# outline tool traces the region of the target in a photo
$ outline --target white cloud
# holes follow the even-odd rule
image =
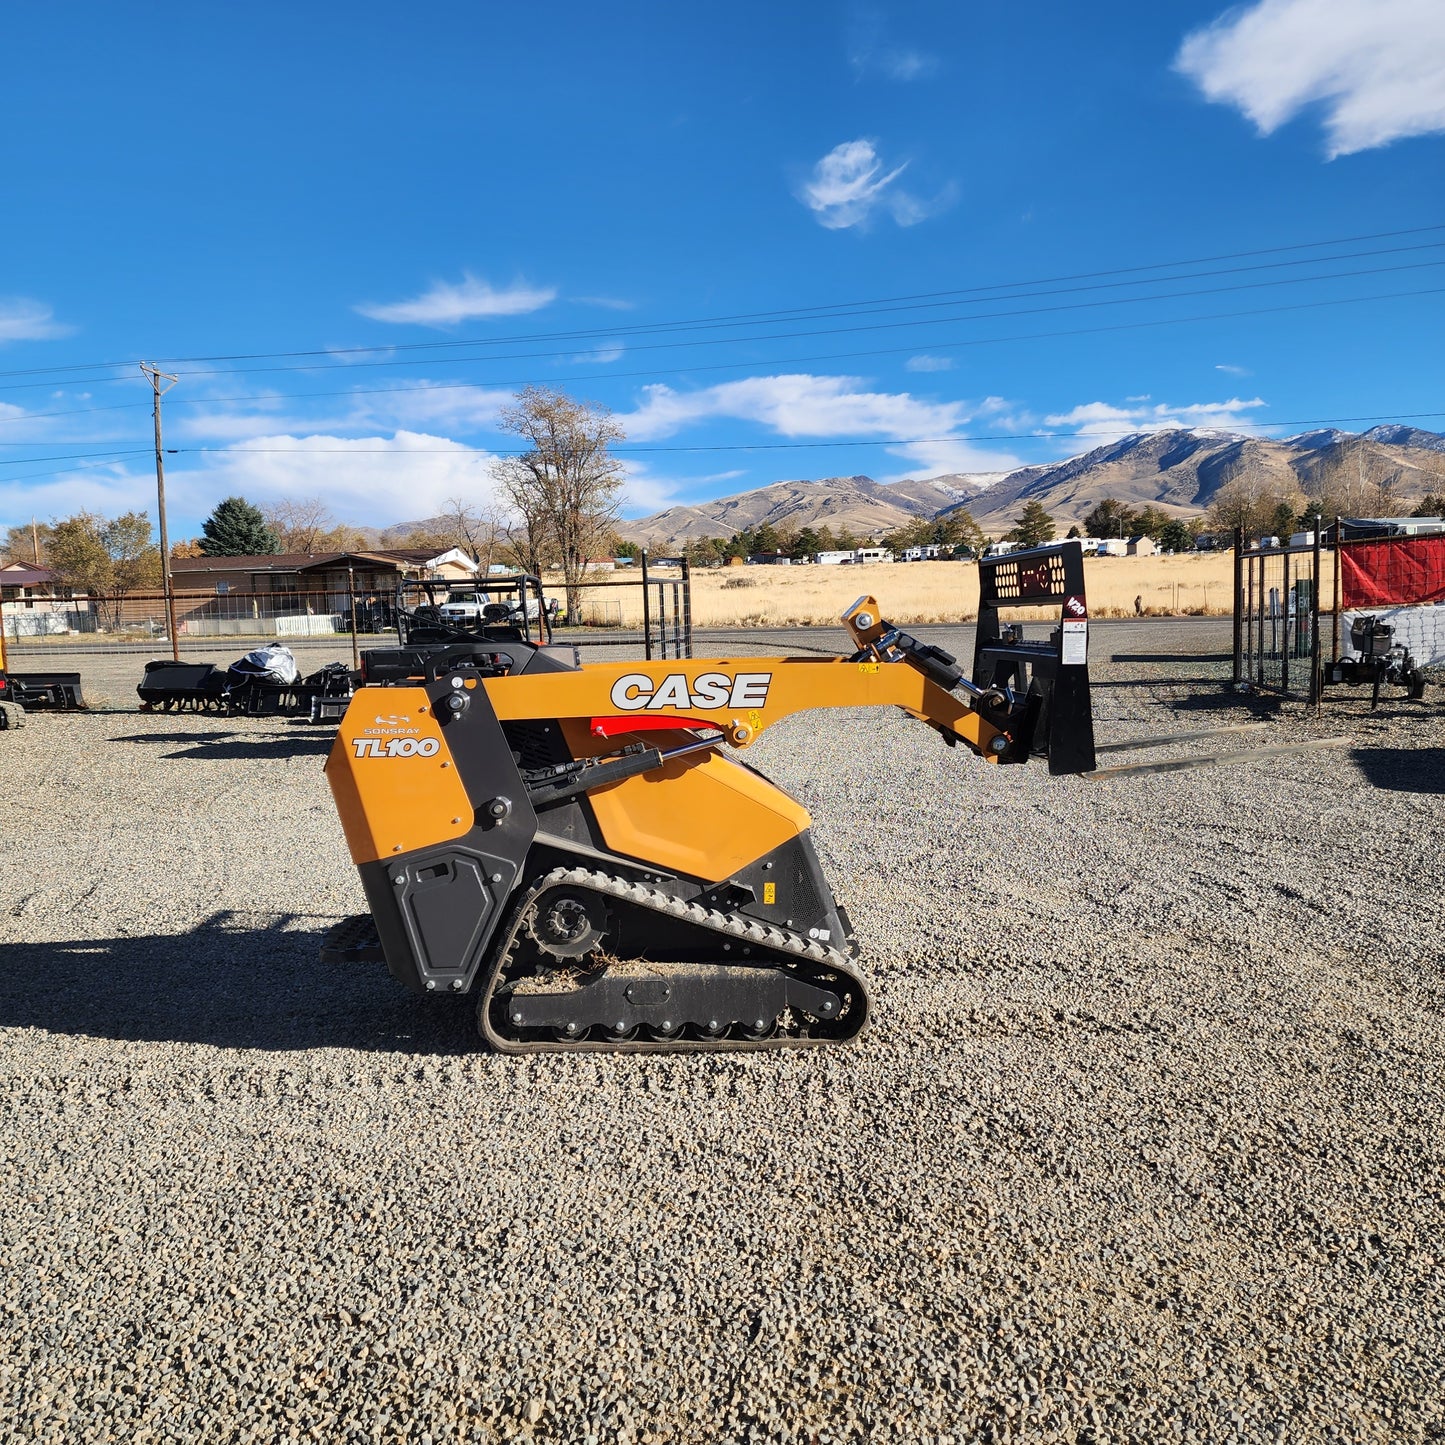
[[[1182,406],[1159,403],[1152,406],[1142,405],[1148,398],[1127,398],[1124,407],[1100,401],[1078,405],[1066,412],[1045,417],[1046,426],[1072,428],[1094,447],[1133,433],[1174,429],[1235,430],[1248,413],[1267,405],[1262,398],[1247,399],[1233,398],[1218,402],[1194,403]]]
[[[887,452],[918,464],[907,475],[918,475],[918,466],[938,471],[1000,471],[1019,465],[1015,456],[983,451],[955,434],[972,419],[964,402],[926,402],[909,394],[866,391],[860,378],[793,374],[750,378],[682,394],[663,384],[644,388],[644,404],[634,413],[618,417],[631,441],[648,441],[670,436],[689,425],[722,418],[752,422],[786,438],[878,438],[898,440]]]
[[[603,296],[580,296],[572,299],[578,304],[587,305],[615,311],[629,311],[635,309],[635,303],[626,299]]]
[[[194,495],[194,509],[203,516],[218,497],[238,492],[253,500],[320,495],[337,516],[383,524],[432,515],[449,496],[488,497],[494,489],[488,472],[495,455],[427,432],[397,430],[392,436],[340,437],[321,434],[266,436],[206,457],[200,467],[182,472],[181,487]]]
[[[906,369],[911,372],[939,372],[953,370],[956,366],[956,360],[951,357],[924,354],[912,357],[905,363]]]
[[[938,68],[937,57],[912,47],[885,45],[871,50],[855,50],[849,58],[858,75],[875,72],[891,80],[905,83],[935,75]]]
[[[111,463],[100,466],[75,466],[63,475],[27,480],[9,480],[0,471],[0,526],[27,524],[32,516],[42,520],[64,517],[84,509],[110,514],[131,510],[149,511],[154,517],[156,486],[154,471],[135,471],[129,463]],[[172,476],[167,470],[168,487]]]
[[[866,392],[861,378],[816,376],[804,373],[745,378],[690,392],[678,392],[663,383],[644,387],[645,402],[637,411],[619,418],[630,440],[654,440],[675,434],[685,426],[709,419],[729,418],[756,422],[788,438],[882,435],[938,435],[958,428],[968,420],[963,404],[922,402],[907,393]]]
[[[1445,5],[1439,0],[1259,0],[1245,9],[1233,9],[1185,38],[1174,67],[1194,81],[1209,101],[1236,106],[1264,135],[1268,135],[1311,104],[1322,107],[1329,158],[1377,147],[1401,138],[1445,131]]]
[[[645,516],[664,509],[677,503],[681,492],[689,485],[688,481],[654,475],[646,463],[633,458],[627,458],[622,461],[625,474],[621,507],[624,516],[631,517]]]
[[[499,409],[514,400],[511,390],[424,381],[390,391],[328,399],[328,411],[307,413],[296,405],[305,400],[276,393],[249,401],[244,407],[231,407],[223,403],[178,407],[167,413],[167,434],[188,440],[216,440],[236,442],[279,432],[372,432],[423,428],[468,431],[494,426]]]
[[[826,229],[847,229],[867,222],[876,212],[885,211],[900,226],[909,227],[937,213],[955,199],[956,189],[950,184],[931,200],[923,200],[895,184],[907,166],[907,162],[886,170],[873,141],[860,139],[838,145],[816,163],[809,179],[800,185],[796,194]]]
[[[1249,369],[1238,365],[1226,363],[1215,364],[1215,369],[1230,375],[1238,377],[1246,377],[1253,374]]]
[[[609,365],[621,360],[626,353],[626,347],[620,343],[610,343],[590,351],[577,354],[571,357],[572,362],[579,364],[592,364]]]
[[[19,341],[56,339],[72,335],[75,327],[55,321],[53,310],[49,305],[26,298],[0,299],[0,344]]]
[[[855,13],[849,26],[848,47],[849,61],[858,77],[877,72],[888,79],[905,83],[930,76],[938,70],[938,58],[914,46],[893,42],[886,37],[884,16],[877,11],[860,9]]]
[[[185,454],[167,460],[167,508],[173,518],[203,518],[224,496],[238,494],[257,504],[287,498],[319,496],[339,519],[382,525],[434,515],[449,496],[485,500],[494,494],[489,470],[495,455],[439,436],[399,430],[390,436],[344,437],[322,434],[272,434],[205,455]],[[0,484],[0,519],[23,520],[31,516],[65,516],[84,506],[110,514],[131,508],[154,511],[155,477],[143,462],[140,467],[121,466],[74,471],[40,484]]]
[[[353,308],[361,314],[378,321],[443,327],[470,320],[530,313],[549,305],[558,295],[556,288],[538,288],[519,283],[507,289],[498,289],[468,273],[459,284],[437,283],[428,291],[413,299],[387,304],[363,303]]]

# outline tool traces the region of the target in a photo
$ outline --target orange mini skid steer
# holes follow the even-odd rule
[[[492,628],[486,637],[369,654],[369,677],[348,707],[326,770],[371,912],[336,925],[323,944],[324,960],[383,960],[397,980],[420,992],[475,994],[481,1036],[503,1053],[569,1049],[741,1050],[847,1041],[865,1026],[869,1003],[846,913],[834,898],[809,837],[810,816],[790,795],[732,756],[780,719],[813,707],[897,706],[990,763],[1020,763],[1041,752],[1055,773],[1094,767],[1081,548],[1071,543],[981,562],[983,592],[972,679],[946,654],[884,621],[870,596],[844,614],[855,647],[850,656],[684,659],[579,666],[516,629]],[[1047,641],[1029,641],[999,620],[1002,610],[1054,604],[1061,616]]]

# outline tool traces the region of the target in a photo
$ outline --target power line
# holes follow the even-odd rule
[[[40,456],[8,459],[0,462],[0,466],[24,465],[33,462],[47,462],[74,459],[96,460],[137,454],[133,450],[96,453],[97,452],[85,452],[66,454],[52,454]],[[145,454],[149,449],[140,449]]]
[[[365,354],[448,350],[565,340],[573,343],[753,324],[780,324],[811,319],[827,320],[953,305],[979,305],[991,300],[1025,299],[1231,275],[1442,248],[1445,242],[1435,241],[1408,246],[1383,248],[1181,274],[1056,287],[1051,290],[1022,290],[1028,286],[1050,286],[1056,281],[1087,279],[1089,275],[1122,275],[1124,270],[1031,282],[1007,283],[773,311],[620,326],[513,334],[494,337],[273,353],[260,353],[178,358],[171,364],[205,361],[228,361],[352,356]],[[1127,270],[1158,270],[1206,263],[1182,262]],[[1005,297],[989,293],[1012,292]]]
[[[797,442],[718,444],[679,446],[622,445],[613,449],[626,454],[672,453],[695,454],[738,452],[835,449],[849,447],[897,447],[948,443],[1029,440],[1070,441],[1094,439],[1115,439],[1150,429],[1138,426],[1132,430],[1116,428],[1099,431],[1038,430],[1012,433],[974,433],[908,438],[876,438]],[[442,454],[469,456],[475,461],[521,454],[511,449],[471,449],[460,445],[442,448],[407,448],[403,450],[377,447],[297,448],[191,448],[167,449],[170,455],[211,455],[232,457],[274,454],[361,454],[390,455],[402,461],[409,455]],[[1231,419],[1228,427],[1190,428],[1183,425],[1154,427],[1153,431],[1190,430],[1276,430],[1284,428],[1322,428],[1362,422],[1381,423],[1445,418],[1445,411],[1354,415],[1322,418],[1267,420]],[[85,462],[73,467],[3,479],[7,483],[64,475],[114,464],[114,460]],[[115,459],[150,454],[149,449],[137,449],[129,452],[108,454]]]
[[[943,351],[1038,340],[1054,340],[1222,320],[1245,319],[1260,316],[1445,294],[1445,286],[1251,309],[1048,331],[930,343],[933,350]],[[627,372],[614,371],[571,376],[571,382],[604,379],[626,380],[664,375],[683,375],[768,366],[773,367],[806,364],[821,361],[856,360],[907,353],[916,349],[911,345],[774,358],[762,363],[754,360],[714,363]],[[281,397],[272,393],[203,398],[178,398],[173,405],[216,405],[259,400],[300,400],[321,398],[424,393],[477,389],[478,382],[434,383],[416,387],[356,388],[344,391],[300,392]],[[487,385],[498,390],[537,383],[538,378],[492,379]]]
[[[1313,276],[1276,278],[1272,280],[1127,297],[952,316],[921,318],[801,331],[779,332],[764,336],[734,336],[651,343],[628,348],[636,352],[673,350],[703,346],[721,346],[937,326],[1138,304],[1344,279],[1349,279],[1438,267],[1445,261],[1437,260],[1327,273]],[[482,356],[473,355],[346,363],[346,369],[465,364],[506,360],[554,360],[566,352],[529,352]],[[184,377],[257,374],[300,373],[338,370],[342,367],[314,365],[225,368],[179,372]]]
[[[940,298],[975,296],[988,300],[991,292],[1016,291],[1023,287],[1086,281],[1299,251],[1445,231],[1445,222],[1419,227],[1362,234],[1165,262],[1135,264],[1131,266],[935,292],[821,304],[816,306],[649,323],[631,327],[611,327],[528,333],[447,341],[261,353],[218,354],[171,358],[172,363],[233,360],[286,359],[313,356],[341,356],[386,352],[453,349],[469,346],[487,347],[543,340],[581,340],[631,334],[653,334],[669,330],[747,323],[772,319],[795,320],[863,307],[881,308],[916,302],[943,302]],[[61,366],[0,371],[0,377],[54,375],[69,371],[129,368],[136,364],[133,360],[73,363]],[[1351,257],[1347,256],[1302,257],[1279,265],[1317,264]],[[67,384],[122,380],[118,377],[71,378]],[[1179,278],[1142,278],[1118,284],[1147,284]],[[1238,267],[1212,274],[1231,274],[1266,267]],[[1389,253],[1383,251],[1354,253],[1361,256]],[[1090,287],[1070,287],[1074,290],[1097,289]],[[1401,246],[1397,251],[1421,248]]]
[[[0,482],[7,486],[24,481],[44,479],[56,476],[68,476],[81,471],[116,465],[120,461],[131,457],[150,454],[148,447],[129,451],[109,454],[107,459],[79,463],[74,466],[53,470],[0,478]]]
[[[1017,440],[1070,440],[1094,437],[1116,437],[1151,428],[1115,429],[1100,431],[1033,430],[1028,432],[951,434],[927,437],[850,439],[806,442],[779,442],[677,445],[619,444],[608,447],[617,454],[688,453],[718,453],[865,447],[891,447],[942,443]],[[402,458],[415,454],[459,454],[459,446],[443,447],[255,447],[240,445],[229,448],[173,448],[178,454],[239,456],[255,454],[385,454]],[[1320,428],[1351,422],[1380,422],[1445,417],[1445,411],[1438,412],[1377,414],[1347,417],[1257,421],[1231,418],[1228,426],[1202,427],[1198,430],[1226,431],[1232,428],[1273,429],[1288,427]],[[526,454],[522,449],[462,449],[461,454],[471,453],[476,460],[482,457],[512,457]],[[1152,430],[1190,429],[1181,421],[1177,427],[1158,426]]]
[[[0,417],[0,424],[13,424],[37,420],[122,410],[141,409],[146,403],[136,402],[134,403],[108,404],[100,406],[48,412],[29,412],[15,417]]]
[[[1386,267],[1367,268],[1302,277],[1293,277],[1137,297],[1132,297],[959,316],[775,334],[769,336],[716,338],[706,341],[668,342],[633,349],[638,351],[675,349],[703,345],[750,343],[928,326],[1054,313],[1239,292],[1315,282],[1362,277],[1438,267],[1445,263],[1439,260]],[[915,343],[902,347],[827,354],[817,357],[752,360],[740,363],[720,363],[695,367],[681,366],[630,372],[609,371],[591,374],[573,374],[567,380],[623,379],[721,369],[739,366],[769,366],[807,360],[889,355],[914,349]],[[568,353],[529,353],[506,355],[427,358],[425,364],[445,365],[465,362],[511,360],[550,360]],[[185,376],[232,375],[284,372],[289,373],[337,370],[343,368],[320,366],[240,368],[185,372]],[[1388,293],[1381,297],[1345,298],[1313,303],[1309,306],[1348,304],[1365,300],[1434,293],[1426,292]],[[1044,339],[1067,334],[1086,334],[1081,331],[1069,333],[1035,333],[1009,337],[984,339],[989,345],[996,341]],[[419,360],[354,363],[356,367],[384,367],[424,364]],[[930,338],[927,344],[937,349],[951,349],[976,344],[971,341],[948,342]],[[390,390],[401,391],[409,388],[382,388],[369,391],[354,387],[347,393],[312,393],[316,395],[379,394]],[[1268,313],[1272,309],[1293,308],[1268,308],[1254,312],[1216,313],[1222,317]],[[25,389],[42,383],[11,384],[1,389]],[[512,386],[525,383],[492,380],[490,386]],[[192,404],[206,404],[206,399],[192,399]],[[118,380],[124,378],[92,378],[97,381]],[[1104,327],[1095,329],[1100,332],[1121,328]],[[411,389],[416,390],[436,390],[436,386]],[[1172,321],[1140,325],[1176,324]]]
[[[1087,327],[950,341],[931,340],[930,347],[936,351],[962,350],[979,346],[1060,339],[1220,320],[1228,320],[1381,301],[1417,298],[1445,293],[1445,287],[1439,287],[1233,311]],[[695,364],[665,368],[573,374],[568,383],[597,380],[623,380],[804,364],[821,361],[856,360],[909,353],[917,348],[911,345],[753,360]],[[479,382],[460,382],[411,387],[396,387],[329,392],[299,392],[279,399],[286,400],[321,397],[373,395],[477,389]],[[545,377],[490,379],[485,385],[496,390],[535,384]],[[210,404],[277,399],[272,393],[208,399]],[[199,399],[186,399],[186,404],[207,404]]]

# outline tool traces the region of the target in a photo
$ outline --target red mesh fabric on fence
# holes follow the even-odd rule
[[[1445,536],[1395,538],[1368,542],[1345,543],[1340,550],[1342,604],[1346,608],[1404,606],[1445,601]]]

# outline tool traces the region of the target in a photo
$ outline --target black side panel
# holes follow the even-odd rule
[[[498,917],[518,880],[517,864],[511,859],[452,846],[408,855],[404,860],[365,865],[360,872],[392,976],[418,991],[462,991],[468,988],[483,958]]]
[[[475,670],[459,667],[427,686],[428,694],[475,815],[474,826],[461,838],[362,866],[359,870],[390,970],[398,980],[419,991],[468,989],[510,895],[521,881],[521,869],[537,831],[537,821],[508,743]],[[462,700],[459,709],[450,705],[453,696]],[[438,818],[440,832],[451,820]]]
[[[843,949],[849,932],[839,913],[807,830],[735,874],[733,885],[753,895],[737,911]],[[727,884],[702,894],[702,901],[707,902],[710,894],[727,891]]]

